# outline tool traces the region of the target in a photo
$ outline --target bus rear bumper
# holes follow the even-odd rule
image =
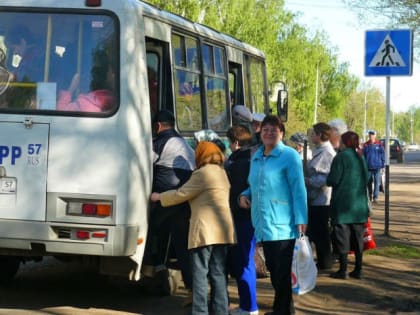
[[[136,251],[138,240],[139,230],[138,226],[121,225],[117,226],[106,226],[57,223],[49,222],[20,221],[6,220],[0,220],[0,255],[7,255],[32,256],[39,256],[61,254],[83,255],[106,256],[132,256]]]

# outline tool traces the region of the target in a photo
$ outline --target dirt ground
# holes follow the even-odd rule
[[[311,292],[301,296],[294,296],[297,315],[306,314],[420,314],[420,259],[390,258],[370,254],[368,250],[364,256],[363,280],[350,279],[344,280],[332,279],[326,274],[319,274],[316,288]],[[384,212],[385,206],[383,193],[378,204],[374,205],[372,217],[372,225],[374,237],[378,248],[394,243],[399,243],[417,247],[420,247],[420,165],[403,166],[391,165],[391,169],[389,215],[390,219],[389,230],[389,236],[384,235]],[[260,314],[270,310],[272,299],[272,289],[268,279],[258,279],[258,299],[260,310]],[[351,270],[355,257],[349,257],[350,265],[348,270]],[[338,270],[338,262],[333,267]],[[229,287],[234,289],[234,284]]]
[[[89,271],[83,272],[66,264],[51,260],[41,264],[29,264],[20,270],[13,285],[6,289],[0,290],[0,314],[8,315],[13,314],[58,314],[63,315],[88,314],[103,315],[107,314],[178,315],[190,315],[191,309],[182,307],[187,292],[181,288],[172,296],[149,296],[124,283],[109,282],[106,277],[101,277]],[[404,257],[392,258],[370,254],[368,250],[364,256],[364,278],[360,280],[351,279],[345,280],[332,279],[326,274],[319,274],[316,289],[302,296],[295,296],[296,315],[349,314],[420,314],[420,259],[408,259]],[[378,249],[394,243],[404,244],[420,248],[420,164],[407,164],[403,165],[391,164],[389,219],[389,236],[384,236],[384,195],[381,195],[380,202],[373,207],[372,224],[374,236]],[[260,315],[271,310],[273,291],[269,278],[258,279],[257,295]],[[231,279],[228,288],[232,308],[239,304],[236,285]],[[350,271],[354,258],[350,257]],[[333,268],[339,268],[337,263]]]

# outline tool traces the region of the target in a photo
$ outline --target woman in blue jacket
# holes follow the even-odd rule
[[[298,153],[292,148],[284,145],[282,141],[285,131],[284,125],[277,116],[268,115],[264,118],[261,128],[261,136],[262,144],[254,154],[251,159],[250,173],[248,178],[249,188],[242,192],[239,200],[241,208],[251,208],[251,217],[255,232],[256,241],[262,243],[267,266],[270,272],[271,281],[275,292],[272,314],[294,314],[291,281],[291,268],[295,239],[302,233],[306,232],[307,218],[307,197],[301,159]]]

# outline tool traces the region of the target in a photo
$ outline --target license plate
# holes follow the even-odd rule
[[[17,180],[13,177],[4,177],[0,179],[1,184],[0,189],[0,193],[5,194],[9,194],[16,193]]]

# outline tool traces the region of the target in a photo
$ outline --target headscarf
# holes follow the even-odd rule
[[[195,155],[196,167],[199,168],[207,164],[215,164],[222,165],[224,161],[224,156],[222,152],[218,146],[215,143],[206,141],[200,141],[197,146],[195,151]]]

